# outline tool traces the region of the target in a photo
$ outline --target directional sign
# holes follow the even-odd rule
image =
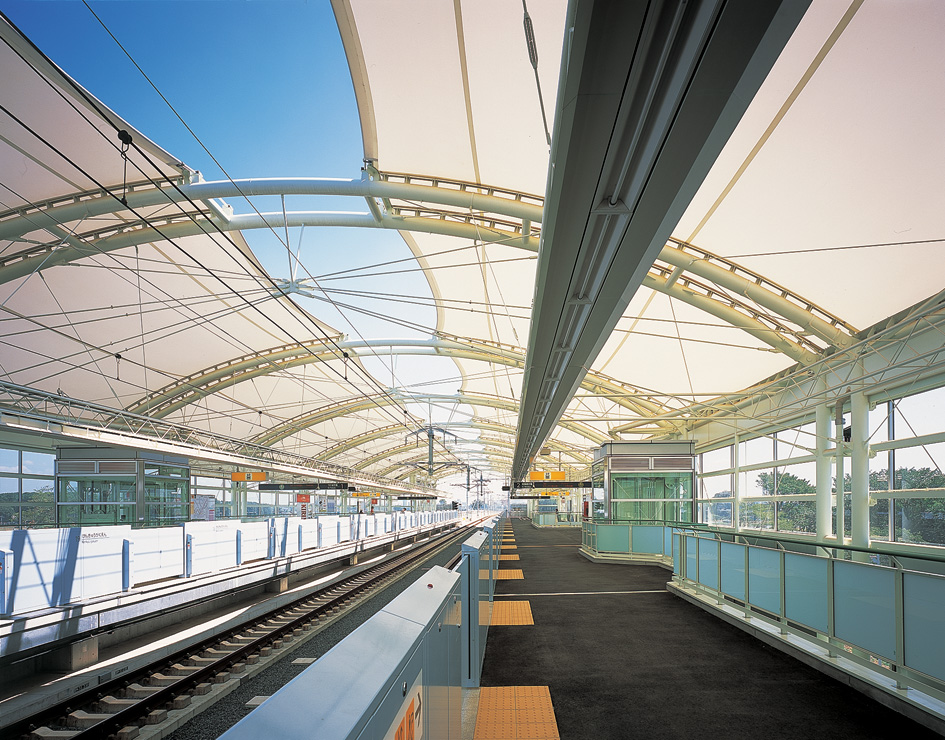
[[[594,486],[591,481],[545,481],[518,481],[509,486],[502,486],[502,491],[536,489],[545,489],[549,488],[556,489],[589,489]]]
[[[349,490],[349,484],[341,482],[318,482],[314,483],[264,483],[259,485],[258,491],[293,491],[316,490]]]
[[[531,471],[528,478],[532,481],[554,480],[552,481],[564,481],[566,477],[565,471]]]
[[[268,475],[264,472],[255,471],[251,472],[246,472],[242,471],[240,472],[235,472],[231,473],[231,481],[239,482],[256,481],[265,481]]]

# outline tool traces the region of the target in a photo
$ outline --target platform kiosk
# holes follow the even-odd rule
[[[696,458],[692,441],[635,441],[605,443],[596,451],[592,467],[592,488],[585,495],[585,515],[595,519],[650,523],[692,522],[695,503]]]

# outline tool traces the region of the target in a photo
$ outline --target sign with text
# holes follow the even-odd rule
[[[349,489],[349,484],[340,482],[316,482],[314,483],[267,483],[259,485],[259,491],[296,491],[319,490],[339,490],[343,491]]]
[[[420,671],[408,692],[404,694],[404,699],[395,720],[384,736],[384,740],[422,740],[423,734],[423,713],[422,708],[423,680],[422,671]]]
[[[565,481],[566,476],[564,471],[531,471],[529,475],[529,481]]]
[[[238,482],[255,482],[264,481],[268,478],[266,472],[254,471],[250,472],[242,471],[240,472],[235,472],[231,473],[231,481]]]
[[[535,489],[591,489],[593,486],[591,481],[541,481],[518,481],[509,486],[502,486],[503,491]]]
[[[308,494],[297,494],[296,499],[298,503],[302,503],[306,504],[311,502],[311,496]]]

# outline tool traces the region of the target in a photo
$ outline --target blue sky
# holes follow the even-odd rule
[[[288,0],[237,1],[178,0],[161,2],[126,0],[89,3],[94,10],[214,155],[236,177],[259,175],[356,177],[363,153],[356,105],[344,53],[329,3]],[[208,157],[81,2],[56,0],[23,2],[1,0],[0,8],[41,50],[110,107],[153,140],[211,180],[222,176]]]

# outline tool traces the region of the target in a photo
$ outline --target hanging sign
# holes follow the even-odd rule
[[[231,481],[238,482],[255,482],[264,481],[268,478],[265,472],[256,471],[248,472],[242,471],[240,472],[235,472],[231,473]]]

